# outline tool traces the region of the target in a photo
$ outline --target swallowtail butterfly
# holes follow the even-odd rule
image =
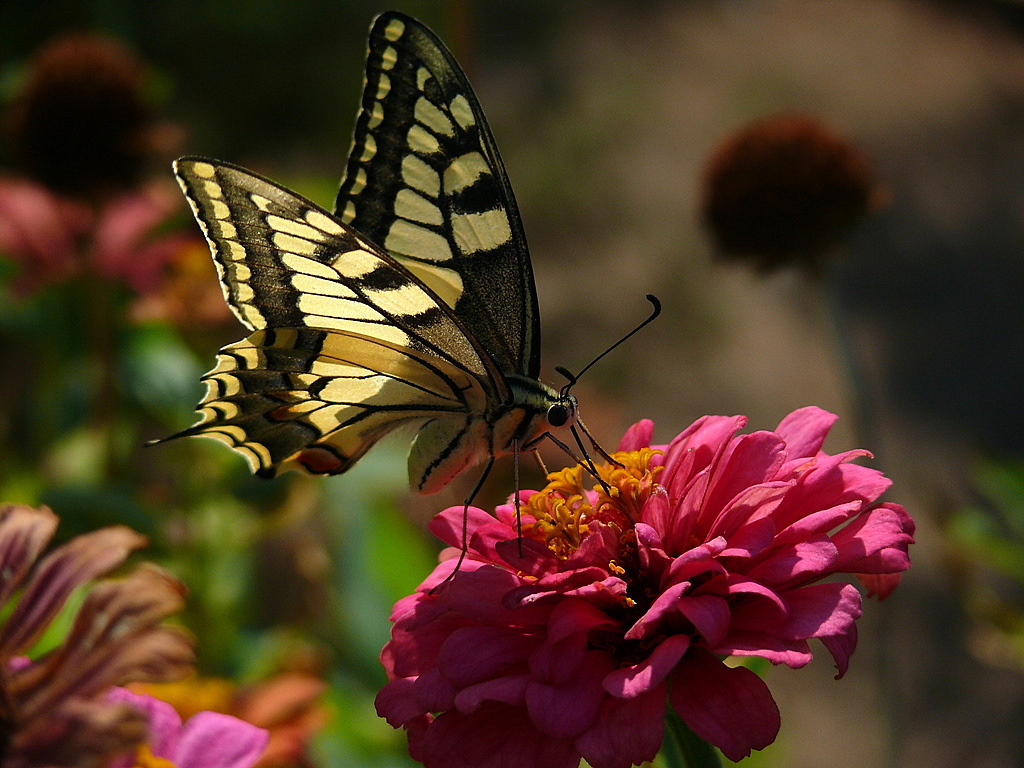
[[[175,436],[201,435],[220,439],[244,455],[257,475],[270,476],[295,467],[320,475],[346,472],[382,435],[407,422],[420,423],[409,454],[410,484],[421,493],[435,493],[468,466],[531,447],[552,428],[575,422],[576,401],[566,388],[560,393],[538,381],[540,330],[532,267],[515,199],[488,124],[464,72],[441,41],[422,24],[398,12],[377,16],[370,30],[365,84],[351,151],[333,214],[277,184],[234,165],[190,156],[176,161],[175,173],[209,242],[228,304],[252,334],[220,351],[216,366],[203,377],[208,390],[198,407],[199,423]]]

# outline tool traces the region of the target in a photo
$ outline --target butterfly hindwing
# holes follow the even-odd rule
[[[295,466],[317,474],[337,474],[350,468],[380,437],[404,422],[427,419],[446,424],[453,440],[453,451],[479,448],[470,432],[471,415],[483,411],[486,395],[474,377],[445,361],[366,337],[305,328],[256,331],[247,338],[221,349],[215,368],[203,376],[208,391],[199,406],[200,422],[186,432],[217,438],[244,454],[255,472],[270,476]],[[429,492],[456,473],[430,475],[450,468],[421,462],[409,466],[419,488]]]
[[[352,148],[335,207],[340,219],[385,249],[435,290],[470,328],[503,371],[536,378],[539,371],[539,321],[532,269],[517,206],[492,134],[468,79],[449,51],[434,34],[413,19],[391,11],[378,17],[370,30],[365,85]]]

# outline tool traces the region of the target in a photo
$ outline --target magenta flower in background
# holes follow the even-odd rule
[[[815,407],[790,413],[775,430],[739,435],[744,417],[703,417],[665,446],[650,447],[653,423],[640,421],[625,434],[614,464],[598,468],[608,489],[586,482],[579,466],[554,473],[544,491],[523,493],[521,542],[512,503],[497,508],[496,518],[470,507],[468,555],[459,572],[446,584],[456,561],[453,549],[415,593],[394,606],[392,638],[381,654],[390,681],[377,696],[377,710],[393,726],[407,729],[411,755],[429,768],[469,765],[574,768],[583,757],[594,768],[621,768],[655,758],[662,744],[667,703],[694,733],[735,761],[775,741],[780,715],[766,683],[747,668],[722,662],[728,656],[757,656],[796,668],[812,660],[809,639],[820,639],[843,675],[855,645],[862,598],[856,586],[829,577],[864,574],[869,594],[888,596],[908,566],[914,523],[901,505],[877,502],[890,483],[879,471],[851,463],[867,451],[829,455],[820,449],[836,417]],[[450,508],[433,519],[431,531],[454,548],[461,546],[463,507]]]
[[[172,190],[155,185],[136,189],[113,198],[97,209],[75,199],[64,197],[30,180],[0,177],[0,257],[10,258],[19,267],[14,286],[19,294],[28,294],[45,286],[83,275],[90,275],[122,283],[138,295],[152,294],[161,287],[168,265],[178,259],[194,238],[180,231],[163,232],[162,228],[179,212],[180,206]]]
[[[113,762],[108,768],[130,768],[137,765],[164,765],[166,760],[175,768],[251,768],[264,752],[269,738],[268,731],[229,715],[210,711],[199,712],[184,723],[172,705],[149,695],[134,693],[122,688],[115,688],[108,693],[107,701],[127,704],[147,714],[149,734],[145,745],[139,748],[148,761],[137,755],[135,760],[126,757]],[[162,759],[154,762],[153,757]]]
[[[158,122],[151,102],[152,83],[148,68],[138,56],[116,40],[100,35],[73,33],[48,40],[29,61],[24,77],[0,120],[15,173],[0,177],[0,257],[9,259],[19,268],[13,284],[19,294],[29,294],[46,286],[83,275],[123,284],[138,295],[149,296],[161,288],[167,269],[192,241],[192,236],[167,227],[182,210],[179,192],[163,180],[147,181],[152,160],[165,157],[178,141],[180,132],[176,127]]]

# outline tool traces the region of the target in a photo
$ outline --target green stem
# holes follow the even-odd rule
[[[662,751],[664,762],[667,768],[722,768],[722,763],[714,747],[694,734],[690,729],[679,717],[670,706],[666,719],[666,733]]]

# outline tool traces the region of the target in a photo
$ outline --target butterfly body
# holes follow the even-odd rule
[[[410,484],[421,493],[434,493],[470,465],[532,447],[549,429],[575,420],[576,400],[539,382],[539,323],[532,269],[515,199],[482,110],[462,70],[438,39],[415,20],[394,12],[381,14],[371,26],[364,92],[345,175],[333,214],[264,177],[227,163],[191,156],[175,163],[177,178],[209,242],[227,302],[251,335],[220,350],[216,366],[203,377],[208,390],[199,405],[199,423],[179,434],[218,438],[244,455],[256,473],[268,477],[291,468],[324,475],[345,472],[385,434],[406,423],[420,425],[409,454]]]

